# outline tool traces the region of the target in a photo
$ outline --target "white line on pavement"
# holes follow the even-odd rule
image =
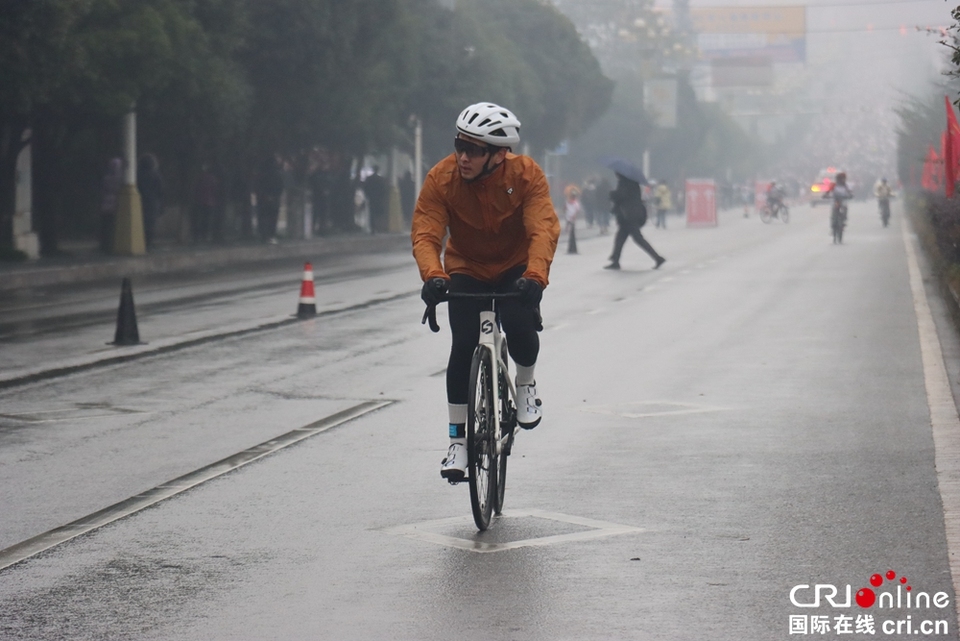
[[[163,484],[77,520],[26,540],[0,551],[0,571],[36,554],[144,509],[159,502],[298,442],[391,404],[389,400],[364,402],[289,432]]]
[[[901,231],[907,255],[909,278],[918,325],[925,384],[935,447],[935,465],[943,508],[948,557],[955,594],[960,594],[960,509],[960,418],[951,390],[942,354],[941,345],[925,292],[913,240],[908,233],[906,221],[901,218]],[[955,602],[955,608],[960,618],[960,602]]]

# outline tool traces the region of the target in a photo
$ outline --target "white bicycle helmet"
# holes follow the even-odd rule
[[[459,132],[497,147],[511,147],[519,143],[519,129],[521,124],[514,114],[508,110],[493,103],[478,103],[465,108],[457,120],[457,128]]]

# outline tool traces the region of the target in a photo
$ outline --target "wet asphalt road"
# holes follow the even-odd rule
[[[791,618],[873,616],[877,632],[815,634],[820,638],[905,638],[882,630],[884,620],[945,621],[947,634],[912,634],[908,638],[957,639],[955,606],[917,323],[898,209],[891,228],[881,229],[872,203],[853,206],[847,245],[831,245],[824,209],[795,208],[790,225],[767,225],[727,212],[716,229],[686,229],[674,218],[668,231],[646,228],[646,235],[669,262],[660,270],[633,244],[625,248],[621,273],[602,270],[610,238],[583,238],[573,256],[562,241],[543,306],[545,323],[538,377],[546,415],[540,428],[520,435],[510,462],[505,515],[487,534],[475,533],[466,489],[442,483],[437,470],[447,441],[443,383],[448,331],[436,336],[421,326],[416,269],[406,255],[356,258],[346,276],[317,279],[321,317],[0,391],[0,550],[9,547],[352,407],[378,408],[0,571],[0,639],[588,639],[790,639]],[[164,287],[145,293],[141,335],[150,342],[268,323],[295,311],[297,278],[275,273],[235,289]],[[12,376],[70,358],[95,358],[112,336],[112,314],[63,326],[22,309],[0,320],[3,355],[2,375]],[[789,596],[799,584],[866,587],[872,574],[890,570],[907,577],[915,592],[946,593],[945,608],[797,607]],[[948,369],[960,349],[940,325]],[[810,603],[814,592],[803,590],[796,600]]]

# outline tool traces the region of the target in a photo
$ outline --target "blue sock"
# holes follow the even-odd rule
[[[457,424],[449,423],[449,437],[452,438],[462,439],[465,438],[465,424]]]

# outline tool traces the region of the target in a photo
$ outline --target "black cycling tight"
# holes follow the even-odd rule
[[[484,301],[464,299],[457,299],[448,301],[448,314],[452,337],[452,343],[446,378],[448,402],[452,404],[468,404],[469,371],[473,353],[479,341],[479,313],[484,307]],[[513,299],[496,301],[502,329],[507,337],[509,354],[516,363],[523,366],[535,365],[539,352],[539,314],[537,310],[522,306],[519,302]],[[527,266],[521,265],[506,271],[497,282],[492,284],[461,274],[451,274],[450,291],[474,293],[490,292],[503,293],[513,291],[515,281],[523,275]]]

